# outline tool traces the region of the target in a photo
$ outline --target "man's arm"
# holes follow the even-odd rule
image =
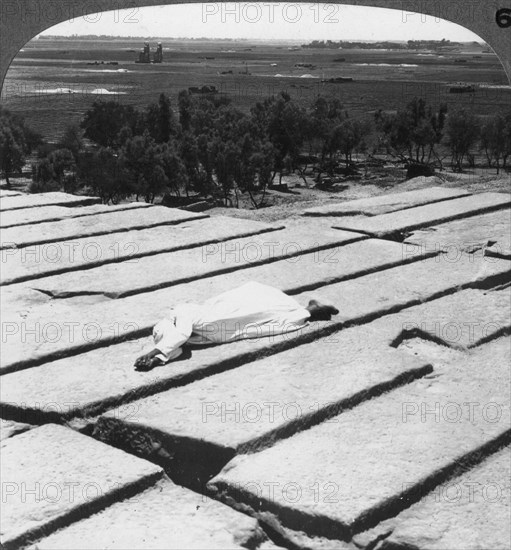
[[[152,351],[136,360],[135,367],[138,370],[149,370],[156,366],[165,364],[169,361],[178,357],[182,352],[181,346],[189,339],[193,330],[193,320],[191,316],[187,315],[186,311],[176,311],[176,315],[175,319],[164,319],[155,325],[153,332],[153,336],[155,347]]]
[[[155,356],[159,358],[165,363],[181,354],[181,346],[189,340],[193,330],[193,320],[187,313],[180,308],[178,311],[176,308],[176,316],[172,319],[164,319],[155,325],[153,332],[153,337],[156,349],[160,353]]]

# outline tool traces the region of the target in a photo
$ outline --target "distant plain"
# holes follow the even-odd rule
[[[214,85],[222,95],[228,95],[235,105],[246,112],[258,101],[284,90],[306,107],[319,95],[339,98],[351,116],[370,117],[379,109],[390,111],[400,108],[415,96],[422,97],[434,107],[446,102],[450,109],[465,107],[480,115],[488,115],[507,111],[511,102],[511,88],[498,58],[482,44],[468,43],[456,50],[439,52],[430,51],[342,49],[297,49],[296,43],[228,40],[163,40],[164,58],[163,64],[136,64],[135,60],[144,43],[142,39],[83,40],[78,37],[33,40],[27,44],[14,60],[8,72],[2,93],[3,106],[24,116],[27,122],[49,140],[58,139],[68,124],[79,123],[85,112],[96,99],[113,100],[142,107],[156,101],[161,92],[168,94],[176,110],[178,92],[191,86]],[[477,84],[475,93],[449,94],[450,86],[458,83]],[[321,80],[340,76],[353,78],[353,82],[328,83]],[[157,39],[150,39],[151,51],[155,51]],[[312,64],[314,67],[296,67],[296,64]]]

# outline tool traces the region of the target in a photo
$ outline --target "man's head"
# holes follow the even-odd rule
[[[315,300],[310,300],[308,305],[306,309],[310,312],[310,320],[316,321],[319,320],[323,321],[330,320],[333,315],[337,315],[340,311],[332,305],[326,305],[319,302]]]

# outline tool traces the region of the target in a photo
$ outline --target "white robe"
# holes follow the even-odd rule
[[[153,332],[155,348],[161,353],[157,355],[164,363],[176,358],[182,353],[181,346],[186,343],[200,344],[224,343],[249,338],[255,338],[272,336],[298,330],[305,326],[310,316],[309,311],[289,296],[275,288],[255,282],[249,282],[235,289],[223,293],[206,301],[201,305],[188,303],[179,305],[171,309],[170,315],[155,325]]]

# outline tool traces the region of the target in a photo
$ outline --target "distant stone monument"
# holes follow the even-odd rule
[[[140,52],[139,55],[138,60],[136,60],[136,63],[149,63],[151,62],[150,57],[150,47],[148,42],[145,42],[144,47]]]
[[[163,57],[163,49],[162,44],[160,41],[157,46],[156,53],[155,51],[153,62],[156,63],[162,63]]]
[[[158,43],[156,51],[154,54],[153,59],[151,59],[151,51],[150,47],[149,42],[145,42],[144,47],[139,53],[138,59],[134,62],[139,63],[162,63],[163,57],[163,48],[161,42]]]

